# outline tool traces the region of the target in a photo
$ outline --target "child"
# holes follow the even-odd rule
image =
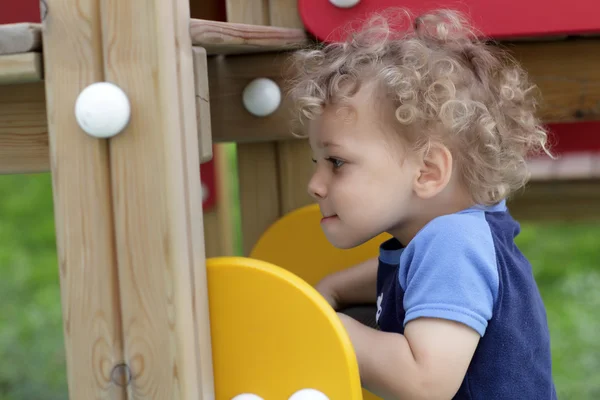
[[[378,305],[376,317],[379,329],[372,329],[339,312],[355,349],[363,387],[386,399],[555,399],[548,328],[544,306],[533,277],[531,266],[513,242],[521,228],[508,212],[505,199],[528,181],[525,157],[536,150],[546,150],[547,135],[534,114],[535,104],[526,73],[498,49],[479,40],[458,12],[438,11],[418,17],[410,30],[393,28],[383,17],[376,17],[362,30],[353,34],[346,42],[300,51],[295,55],[297,74],[291,92],[299,107],[300,121],[305,119],[316,168],[308,187],[323,213],[322,229],[331,243],[340,248],[352,248],[385,231],[394,237],[381,245],[378,258],[324,278],[316,287],[336,310],[354,303],[371,302]]]

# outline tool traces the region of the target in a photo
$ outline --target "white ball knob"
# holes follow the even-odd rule
[[[243,92],[243,103],[247,111],[256,116],[263,117],[272,114],[279,106],[281,102],[281,92],[279,86],[273,80],[266,78],[256,78],[246,86]]]
[[[329,400],[329,398],[323,393],[319,391],[314,389],[306,388],[307,389],[302,389],[294,393],[288,400]]]
[[[339,8],[351,8],[357,5],[360,1],[361,0],[329,0],[333,5]]]
[[[264,400],[263,398],[254,394],[248,393],[244,393],[246,394],[240,394],[235,396],[232,400]]]
[[[97,82],[86,87],[79,95],[75,104],[75,113],[76,119],[79,125],[85,132],[94,137],[99,138],[108,138],[117,135],[126,127],[129,122],[131,111],[129,100],[124,91],[114,84],[107,82]]]

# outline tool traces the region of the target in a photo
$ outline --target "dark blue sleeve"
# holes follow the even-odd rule
[[[483,336],[492,313],[498,290],[499,281],[495,249],[490,229],[483,213],[476,214],[455,214],[438,217],[425,226],[407,247],[404,255],[407,259],[400,271],[400,283],[404,290],[405,325],[410,321],[420,317],[430,317],[447,319],[460,322],[472,328]]]

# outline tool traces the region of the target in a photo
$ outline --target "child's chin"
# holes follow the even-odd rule
[[[328,234],[326,231],[326,236],[329,242],[335,247],[339,249],[350,249],[359,246],[366,241],[356,238],[345,237],[342,235]]]

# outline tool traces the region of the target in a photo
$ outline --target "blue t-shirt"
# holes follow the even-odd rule
[[[422,228],[410,243],[405,247],[395,238],[385,241],[380,247],[377,283],[377,324],[382,331],[403,333],[406,323],[420,317],[436,317],[460,322],[476,330],[481,338],[465,377],[454,399],[501,400],[517,399],[538,400],[557,399],[552,374],[550,340],[545,309],[529,263],[513,242],[521,227],[510,215],[503,201],[492,207],[476,206],[456,213],[435,218]]]

